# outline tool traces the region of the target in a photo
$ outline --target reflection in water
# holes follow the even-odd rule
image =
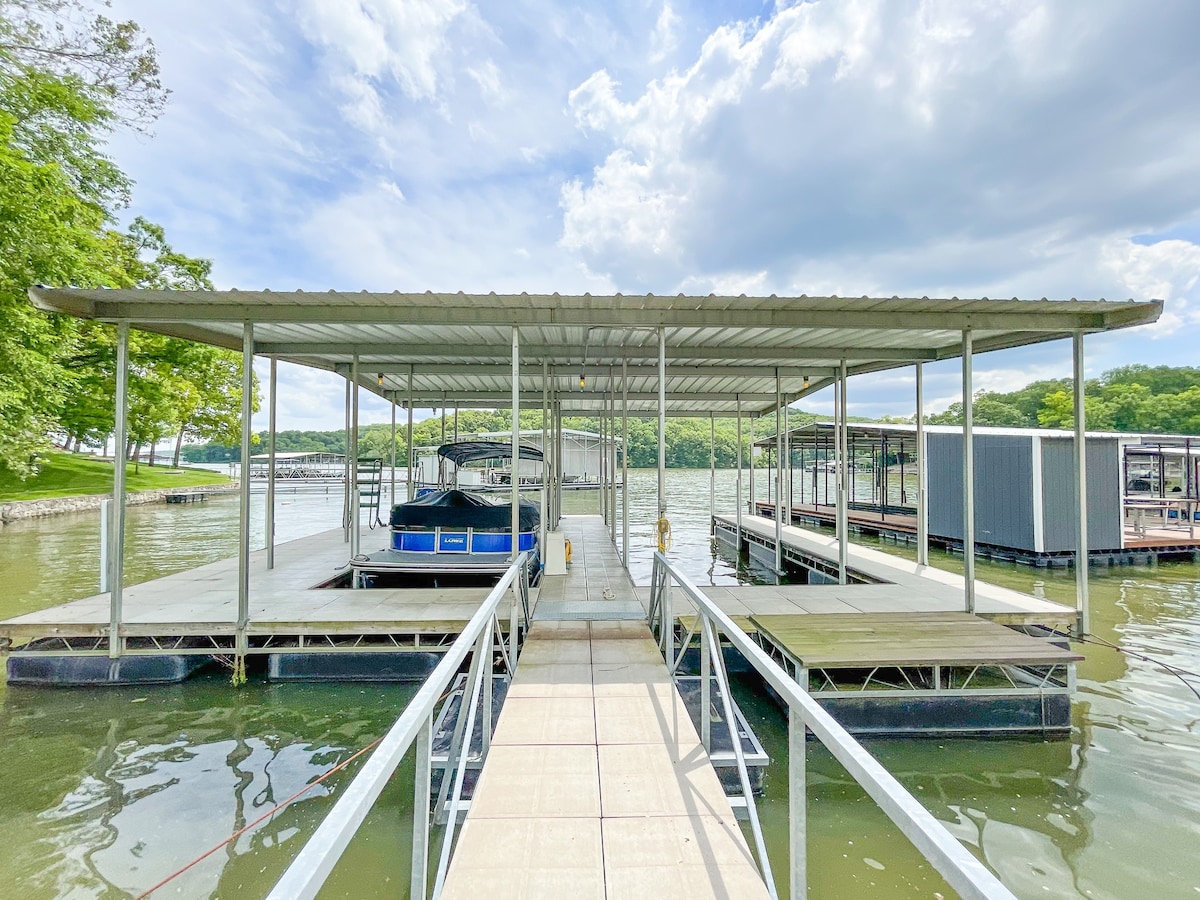
[[[39,691],[0,687],[0,749],[6,770],[6,802],[0,807],[2,894],[31,898],[132,896],[225,838],[382,733],[413,693],[407,686],[251,684],[237,692],[215,674],[177,687]],[[1187,688],[1156,665],[1104,647],[1083,645],[1072,735],[1067,741],[946,739],[871,740],[869,748],[948,828],[969,845],[1022,897],[1195,898],[1200,888],[1200,772],[1199,703]],[[826,751],[809,744],[809,895],[833,898],[953,895]],[[1105,640],[1191,671],[1200,671],[1200,568],[1191,563],[1092,571],[1093,629]],[[9,526],[0,531],[0,615],[9,616],[95,592],[97,516],[89,513]],[[354,773],[357,762],[173,882],[163,897],[235,897],[264,895]],[[129,578],[136,581],[228,556],[236,552],[236,499],[198,505],[131,508]],[[363,826],[322,897],[405,897],[413,773],[410,759]],[[667,485],[674,541],[669,554],[701,585],[750,580],[750,574],[714,551],[708,532],[709,472],[670,470]],[[741,681],[735,692],[773,760],[761,811],[776,872],[786,879],[787,827],[786,731],[780,710],[751,682]],[[648,583],[654,543],[655,472],[630,472],[631,567],[637,583]],[[1073,573],[978,561],[979,578],[1073,605]],[[342,498],[280,497],[280,541],[339,525]],[[599,511],[596,492],[573,492],[565,496],[567,514]],[[734,473],[717,472],[717,510],[734,509]],[[935,553],[935,564],[960,572],[962,559]],[[766,473],[759,472],[758,497],[766,497]],[[261,522],[261,497],[255,497],[255,523]],[[364,547],[384,537],[366,531]],[[873,544],[890,552],[911,553],[889,544]]]
[[[0,846],[0,868],[19,897],[91,897],[137,895],[295,793],[380,734],[391,723],[415,690],[412,686],[256,685],[235,693],[221,677],[207,677],[181,687],[117,688],[98,691],[10,689],[0,710],[0,726],[9,762],[8,801],[1,816],[7,834],[28,836]],[[357,766],[352,764],[174,880],[163,895],[191,897],[260,895],[266,892],[329,808],[329,797],[349,781]],[[396,781],[408,779],[409,791],[386,792],[375,818],[397,812],[411,794],[411,766]],[[393,852],[384,874],[395,875],[405,863],[402,846]],[[380,838],[368,827],[359,842]],[[367,896],[356,885],[351,895]]]

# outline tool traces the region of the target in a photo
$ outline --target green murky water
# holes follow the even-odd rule
[[[7,784],[0,810],[0,897],[135,897],[380,735],[401,711],[414,689],[400,685],[275,685],[259,680],[236,692],[217,671],[176,687],[37,690],[0,686],[0,752]],[[1085,646],[1070,740],[874,740],[868,744],[877,757],[1021,897],[1180,898],[1200,895],[1200,699],[1156,665],[1104,647]],[[824,750],[809,744],[809,896],[824,898],[952,896],[940,879]],[[1200,672],[1200,566],[1181,564],[1092,572],[1093,628],[1098,635],[1132,651]],[[6,617],[94,592],[97,575],[97,522],[94,513],[7,526],[0,533],[0,616]],[[156,893],[156,897],[245,897],[266,893],[356,771],[356,762]],[[131,509],[128,579],[138,581],[231,555],[236,549],[236,501]],[[323,897],[406,897],[412,774],[411,761],[399,771],[335,872]],[[707,536],[708,472],[668,472],[668,495],[675,539],[671,552],[700,584],[736,581],[735,566],[711,552]],[[279,533],[281,541],[339,524],[340,496],[280,497]],[[654,472],[631,472],[631,562],[637,581],[648,580]],[[1037,571],[979,561],[980,578],[1073,603],[1072,573]],[[786,872],[786,769],[779,764],[769,772],[761,809],[776,870]],[[786,734],[780,710],[743,683],[739,699],[775,761],[785,760]],[[733,474],[721,472],[716,487],[718,510],[733,509]],[[567,496],[568,511],[593,512],[599,503],[594,492]],[[946,557],[935,561],[955,569],[961,561]]]

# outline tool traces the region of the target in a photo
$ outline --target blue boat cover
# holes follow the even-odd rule
[[[507,532],[511,530],[511,503],[494,504],[480,496],[459,490],[433,491],[410,502],[394,505],[391,511],[390,522],[392,528],[472,528],[476,531],[488,531]],[[524,533],[536,530],[540,521],[540,513],[537,504],[521,498],[519,508],[519,530]]]

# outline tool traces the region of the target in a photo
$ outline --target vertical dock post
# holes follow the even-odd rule
[[[844,358],[840,360],[839,371],[840,390],[839,401],[837,454],[838,464],[837,511],[837,528],[839,543],[839,584],[847,584],[848,552],[848,510],[847,483],[850,476],[848,456],[848,439],[847,364]]]
[[[665,328],[658,326],[658,453],[657,490],[658,518],[663,519],[666,511],[665,498],[665,395],[666,361]]]
[[[918,475],[917,502],[917,564],[928,565],[928,474],[927,459],[924,426],[924,408],[923,363],[918,361],[915,368],[916,400],[916,432]]]
[[[616,493],[617,444],[615,438],[617,417],[616,412],[615,370],[610,365],[609,372],[609,426],[608,430],[609,438],[609,456],[610,460],[608,468],[610,485],[609,503],[610,507],[609,513],[611,536],[611,541],[616,547],[616,514],[617,510]]]
[[[975,614],[974,503],[973,415],[973,374],[972,369],[973,337],[969,328],[962,331],[962,381],[963,403],[963,540],[965,595],[965,612]]]
[[[275,535],[275,486],[277,407],[277,358],[272,356],[270,360],[270,397],[268,443],[268,474],[265,519],[265,534],[267,554],[267,568],[271,571],[274,567]]]
[[[736,556],[740,556],[742,536],[742,470],[743,460],[742,437],[742,408],[739,394],[736,398],[736,414],[737,428],[736,432],[737,444],[737,477],[735,493],[736,517]]]
[[[413,412],[414,390],[414,369],[411,363],[408,368],[407,387],[408,391],[407,408],[407,428],[406,433],[407,455],[406,497],[409,502],[415,498],[415,491],[413,461]]]
[[[351,375],[352,391],[350,439],[348,445],[350,484],[350,503],[351,557],[357,557],[360,551],[361,498],[358,482],[358,442],[360,395],[359,374],[359,354],[355,352],[352,358]]]
[[[715,414],[710,411],[710,511],[709,528],[710,534],[710,538],[715,538]]]
[[[243,330],[241,429],[241,465],[239,527],[238,584],[238,614],[236,630],[236,645],[235,660],[234,681],[244,680],[244,675],[239,679],[247,646],[246,630],[249,617],[249,587],[250,459],[252,424],[253,360],[254,340],[253,322],[245,322]]]
[[[432,730],[433,720],[432,715],[426,719],[417,735],[415,750],[415,767],[413,837],[409,896],[414,900],[423,900],[427,897],[430,814]],[[449,768],[443,775],[443,779],[449,778]]]
[[[109,532],[108,565],[108,582],[110,593],[109,656],[114,659],[121,655],[123,644],[119,634],[122,614],[125,505],[125,458],[128,429],[128,403],[127,399],[129,326],[128,322],[118,322],[117,327],[117,348],[114,433],[114,470],[112,514]],[[248,482],[244,467],[241,477],[242,484]]]
[[[344,370],[346,379],[344,408],[344,453],[343,476],[344,489],[343,532],[343,539],[345,543],[350,543],[350,505],[351,501],[350,488],[351,483],[350,470],[350,440],[352,391],[350,374],[348,370]]]
[[[1081,636],[1090,633],[1089,590],[1089,571],[1088,516],[1086,462],[1086,421],[1083,331],[1076,331],[1073,335],[1073,395],[1075,435],[1075,485],[1077,509],[1076,599],[1078,616],[1077,630]],[[1185,503],[1184,508],[1188,515],[1192,515],[1190,507]],[[1191,457],[1186,457],[1189,468]]]
[[[783,574],[782,550],[783,492],[782,474],[783,462],[783,436],[781,422],[782,394],[779,367],[775,367],[775,385],[776,403],[775,408],[776,430],[776,463],[775,518],[775,572],[777,576]]]
[[[627,360],[623,356],[622,363],[622,502],[622,562],[628,572],[629,550],[628,459],[629,436],[628,421],[628,367]]]
[[[391,475],[390,480],[390,489],[389,502],[394,505],[396,502],[396,496],[395,487],[396,483],[395,476],[397,458],[396,423],[396,393],[393,391],[390,398],[391,427],[390,434],[390,443],[391,447],[390,460]]]
[[[511,421],[512,425],[511,448],[512,475],[511,480],[511,559],[515,561],[520,552],[519,545],[520,531],[519,518],[520,514],[519,469],[519,445],[520,376],[519,328],[513,325],[511,336],[511,357],[512,375],[511,390],[512,402]],[[490,727],[490,723],[486,723],[486,727]]]
[[[750,447],[748,469],[749,491],[749,507],[753,514],[757,514],[755,502],[755,481],[754,458],[755,432],[755,417],[752,413],[749,420],[749,441]]]
[[[547,422],[549,407],[549,369],[547,356],[542,357],[542,402],[540,448],[542,452],[541,475],[541,507],[539,519],[539,548],[544,560],[546,552],[546,534],[548,526],[549,471],[548,462],[550,455],[547,444],[548,435]],[[455,425],[454,438],[457,443],[457,404],[455,410]]]
[[[788,719],[789,834],[790,900],[804,900],[807,896],[807,862],[806,833],[807,829],[806,728],[800,710],[789,706]]]

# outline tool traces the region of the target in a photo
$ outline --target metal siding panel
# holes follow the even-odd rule
[[[1119,448],[1116,439],[1090,438],[1087,443],[1088,534],[1089,549],[1116,549],[1122,545],[1119,528],[1120,480]],[[1043,482],[1047,552],[1075,551],[1076,499],[1074,481],[1073,441],[1069,439],[1043,439]]]
[[[1034,550],[1032,481],[1032,439],[1028,437],[985,435],[975,435],[975,486],[976,542],[1025,550]]]
[[[931,534],[961,541],[963,536],[962,519],[962,453],[963,439],[961,434],[930,434],[926,435],[929,456],[928,471],[929,530]]]
[[[1033,550],[1031,440],[1027,438],[976,434],[974,438],[975,450],[975,502],[977,542],[1028,550]],[[930,533],[938,536],[962,540],[962,434],[927,434],[929,449],[929,481]]]

